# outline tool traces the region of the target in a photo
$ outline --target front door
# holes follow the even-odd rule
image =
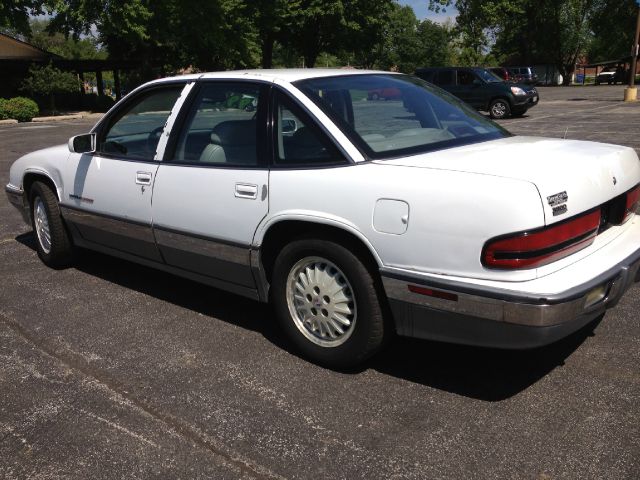
[[[66,220],[84,241],[160,262],[161,258],[155,245],[151,228],[151,205],[153,185],[159,162],[154,158],[159,139],[171,110],[184,87],[182,83],[161,87],[152,87],[137,94],[103,121],[97,131],[97,148],[94,154],[71,154],[64,169],[64,183],[65,189],[61,209]]]
[[[166,264],[224,282],[227,287],[237,286],[240,290],[256,288],[250,266],[250,247],[257,227],[268,211],[268,155],[266,138],[267,84],[238,81],[203,81],[194,93],[194,100],[181,130],[172,133],[172,138],[156,175],[152,210],[154,235]]]

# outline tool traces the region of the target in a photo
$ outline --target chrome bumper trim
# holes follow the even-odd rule
[[[479,293],[466,293],[455,288],[431,285],[420,278],[395,278],[382,272],[383,283],[388,299],[470,317],[525,326],[542,327],[558,325],[570,322],[582,316],[601,312],[615,305],[630,286],[636,281],[640,281],[640,249],[618,266],[615,274],[598,277],[597,282],[587,282],[579,294],[575,288],[561,294],[552,296],[553,302],[535,301],[544,300],[544,296],[531,296],[523,293],[520,300],[515,300],[519,295],[511,293],[510,298],[500,299],[495,291],[488,291],[486,296],[482,295],[480,286],[475,290]],[[419,285],[457,295],[457,301],[433,297],[411,292],[408,288],[408,284]],[[603,297],[592,303],[590,294],[597,291],[602,288]]]
[[[11,204],[20,211],[21,214],[25,223],[29,225],[31,224],[28,205],[25,201],[24,196],[24,191],[11,185],[6,185],[5,190],[8,199]]]

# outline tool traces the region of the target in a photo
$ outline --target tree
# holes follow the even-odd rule
[[[588,53],[591,62],[614,60],[630,55],[634,32],[638,6],[635,0],[603,0],[598,3],[591,20],[591,27],[594,37],[589,47]]]
[[[26,35],[30,32],[29,25],[29,16],[43,14],[43,6],[44,0],[12,0],[10,1],[4,1],[0,2],[0,31],[13,35]]]
[[[261,62],[262,68],[272,68],[273,56],[275,42],[279,40],[281,44],[286,42],[286,33],[291,27],[295,13],[300,7],[300,0],[248,0],[248,10],[257,31],[258,42],[261,50]]]
[[[340,0],[301,0],[300,5],[292,19],[288,32],[283,32],[287,39],[284,43],[290,43],[297,46],[303,56],[305,67],[314,68],[318,56],[322,51],[334,52],[339,49],[339,39],[344,37],[340,35],[346,26],[344,1]]]
[[[413,73],[417,66],[417,58],[419,57],[421,45],[417,34],[419,22],[413,10],[410,6],[400,6],[395,4],[391,12],[384,33],[384,40],[382,52],[379,62],[381,68],[397,70],[402,72]]]
[[[588,49],[592,36],[591,26],[595,13],[603,0],[429,0],[429,7],[433,10],[438,11],[454,4],[459,12],[456,29],[462,37],[462,46],[478,53],[490,48],[497,58],[517,58],[524,63],[553,63],[564,78],[565,83],[570,82],[578,57]]]
[[[31,18],[30,23],[30,32],[26,37],[29,43],[39,48],[48,52],[53,53],[67,59],[105,59],[108,53],[103,49],[99,49],[97,40],[92,37],[88,37],[77,39],[70,38],[58,32],[51,33],[48,28],[49,24],[49,20],[40,20]]]
[[[99,40],[112,56],[138,61],[149,77],[190,66],[200,69],[221,69],[253,66],[257,63],[258,51],[255,32],[246,2],[242,0],[210,0],[206,2],[195,0],[113,0],[106,2],[99,0],[51,0],[56,13],[51,24],[52,29],[78,37],[97,27]],[[160,66],[160,71],[154,72],[152,66]]]
[[[78,79],[74,74],[62,71],[50,65],[40,66],[35,65],[30,68],[28,75],[23,81],[22,90],[29,93],[31,96],[38,95],[49,97],[51,111],[55,114],[55,95],[63,93],[72,93],[80,91],[80,84]]]
[[[445,66],[451,63],[452,59],[452,47],[451,49],[452,34],[451,30],[447,26],[438,24],[427,19],[425,19],[418,25],[417,32],[420,48],[420,52],[416,62],[421,66]]]

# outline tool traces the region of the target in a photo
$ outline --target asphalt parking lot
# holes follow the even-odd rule
[[[187,478],[412,479],[639,479],[640,467],[640,284],[636,284],[604,319],[549,347],[526,352],[509,352],[402,339],[355,372],[336,372],[320,368],[297,357],[275,327],[269,307],[175,277],[95,253],[84,253],[73,268],[51,271],[40,262],[34,250],[34,237],[2,194],[0,207],[0,478],[147,479]],[[614,142],[640,149],[640,104],[621,103],[623,87],[541,88],[541,103],[524,117],[500,122],[514,133]],[[94,121],[75,120],[48,124],[21,124],[0,127],[0,183],[7,184],[9,164],[24,153],[66,141],[69,136],[87,131]]]

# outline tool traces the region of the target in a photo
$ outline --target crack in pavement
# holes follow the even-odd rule
[[[171,431],[184,439],[207,451],[215,457],[220,465],[238,471],[243,475],[247,475],[260,480],[284,479],[284,477],[231,451],[195,426],[182,419],[160,410],[152,405],[149,401],[133,396],[121,382],[109,377],[103,372],[89,364],[81,355],[71,351],[62,352],[54,346],[38,338],[16,321],[8,317],[4,312],[0,312],[0,322],[4,323],[6,326],[41,352],[102,385],[110,391],[125,399],[133,405],[164,425]]]

